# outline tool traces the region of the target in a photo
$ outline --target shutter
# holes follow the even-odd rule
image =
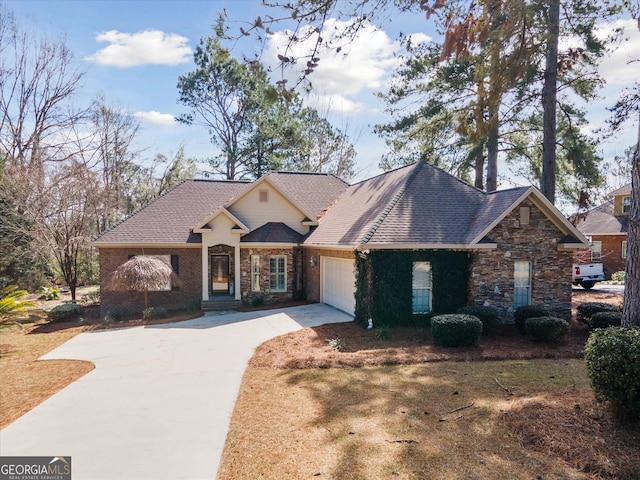
[[[179,256],[177,255],[171,255],[171,266],[173,270],[176,275],[179,275]]]

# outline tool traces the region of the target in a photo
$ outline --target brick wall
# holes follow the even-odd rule
[[[530,225],[517,226],[520,213],[518,207],[488,234],[498,245],[497,250],[479,251],[474,253],[471,266],[470,291],[469,304],[497,306],[502,312],[504,320],[512,320],[514,284],[514,261],[530,261],[532,270],[531,293],[531,303],[545,305],[556,316],[569,320],[571,315],[571,269],[573,258],[573,251],[558,251],[557,245],[563,235],[543,213],[527,200],[521,205],[530,207]]]
[[[617,271],[621,271],[625,269],[625,259],[622,258],[622,241],[627,239],[626,235],[593,235],[592,241],[602,241],[601,258],[600,262],[603,264],[604,271],[606,279],[610,279],[611,275]]]
[[[101,312],[103,316],[108,312],[118,312],[124,314],[144,311],[144,292],[116,292],[107,290],[106,284],[111,273],[119,266],[124,263],[133,255],[178,255],[178,275],[182,283],[180,287],[171,291],[149,292],[148,296],[149,306],[162,306],[169,310],[182,309],[193,307],[199,308],[201,299],[201,283],[202,279],[201,264],[201,249],[186,248],[182,249],[118,248],[99,248],[100,278]]]
[[[354,252],[350,250],[332,250],[312,248],[305,247],[303,252],[304,278],[304,290],[307,301],[320,302],[320,256],[327,256],[337,258],[354,259]]]

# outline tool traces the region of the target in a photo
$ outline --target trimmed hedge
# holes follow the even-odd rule
[[[491,335],[495,330],[499,322],[499,316],[500,312],[497,308],[490,306],[467,306],[459,309],[456,313],[472,315],[480,319],[483,325],[482,335]]]
[[[58,322],[70,320],[78,316],[81,310],[79,305],[75,303],[63,303],[54,307],[46,313],[52,322]]]
[[[589,337],[584,351],[588,374],[597,400],[602,401],[609,401],[618,412],[624,415],[640,418],[640,328],[611,327],[610,328],[594,330]]]
[[[534,340],[548,343],[561,341],[568,331],[569,325],[567,321],[559,318],[547,316],[542,317],[537,317],[527,318],[525,321],[525,330],[528,337]]]
[[[589,323],[591,329],[601,328],[605,328],[613,326],[621,326],[622,316],[622,312],[597,312],[591,316]]]
[[[596,313],[605,312],[621,312],[621,308],[611,304],[600,302],[586,302],[578,305],[577,310],[577,321],[581,322],[585,324],[589,325],[591,316]]]
[[[461,314],[446,314],[435,316],[431,320],[431,332],[435,344],[446,347],[468,346],[477,344],[482,332],[483,325],[479,318],[471,315]]]
[[[515,323],[518,329],[522,334],[526,333],[525,328],[525,322],[528,318],[541,317],[546,317],[550,316],[550,313],[546,307],[539,305],[526,305],[518,307],[515,311],[514,314]]]

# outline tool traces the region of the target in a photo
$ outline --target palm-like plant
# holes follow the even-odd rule
[[[27,307],[34,306],[34,303],[23,299],[27,294],[27,290],[20,290],[16,285],[10,285],[0,289],[0,323],[3,323],[11,319],[15,314],[23,311]]]

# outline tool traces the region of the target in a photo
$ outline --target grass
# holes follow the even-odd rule
[[[350,368],[289,370],[251,367],[246,372],[233,416],[218,476],[220,480],[264,478],[397,479],[464,479],[543,478],[547,479],[636,478],[640,475],[640,434],[637,429],[626,432],[607,418],[606,412],[594,402],[583,361],[572,359],[481,362],[444,362],[414,365]]]

